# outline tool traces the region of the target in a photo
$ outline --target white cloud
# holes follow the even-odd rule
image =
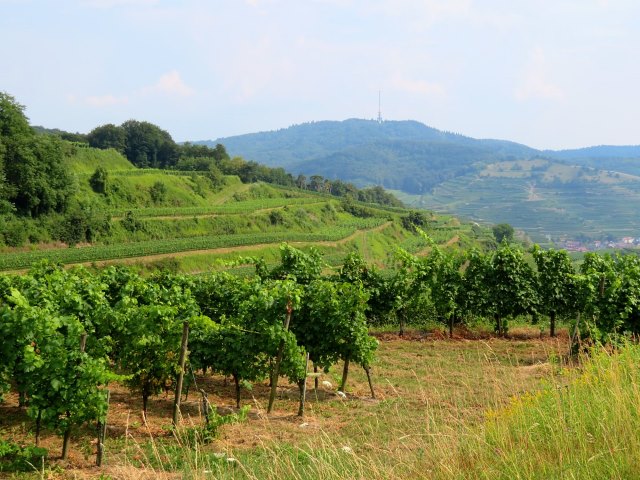
[[[173,70],[162,75],[158,81],[154,85],[143,88],[142,92],[146,94],[151,93],[159,93],[177,96],[185,97],[193,95],[196,91],[194,89],[185,84],[177,70]]]
[[[391,80],[391,85],[396,89],[407,93],[435,97],[442,97],[446,95],[445,88],[440,84],[417,79],[410,79],[396,73],[393,76]]]
[[[563,100],[565,97],[564,91],[549,78],[548,67],[544,52],[541,48],[535,48],[532,53],[529,62],[524,71],[521,82],[516,88],[514,94],[516,99],[522,101],[533,99],[558,100]]]

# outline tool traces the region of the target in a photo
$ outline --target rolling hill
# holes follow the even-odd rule
[[[478,139],[439,130],[414,121],[387,121],[380,123],[369,120],[350,119],[341,122],[325,121],[302,124],[279,130],[197,142],[212,145],[222,142],[230,153],[273,166],[283,166],[296,174],[315,175],[352,182],[358,186],[381,185],[394,191],[408,204],[486,222],[507,222],[526,232],[536,241],[613,239],[623,237],[640,237],[640,225],[635,214],[640,208],[640,146],[599,146],[560,151],[538,150],[516,143],[502,140]]]
[[[326,194],[262,182],[244,183],[236,176],[226,175],[222,185],[214,185],[208,178],[208,172],[147,169],[137,168],[116,151],[73,147],[64,159],[74,181],[74,209],[66,214],[73,223],[82,224],[82,217],[74,217],[78,212],[91,213],[92,220],[87,228],[95,230],[92,242],[79,245],[54,242],[38,243],[32,233],[27,245],[15,247],[3,246],[0,251],[0,271],[25,269],[44,259],[65,264],[87,264],[132,263],[144,268],[167,268],[194,273],[216,268],[230,268],[224,262],[230,262],[236,270],[253,271],[250,257],[262,257],[268,262],[278,260],[280,243],[287,242],[303,249],[313,247],[322,252],[328,266],[338,266],[350,251],[359,250],[367,261],[384,265],[393,251],[400,246],[416,254],[427,248],[427,242],[418,234],[404,227],[403,218],[410,212],[406,209],[352,201],[347,206],[342,199]],[[471,223],[462,223],[447,215],[430,215],[426,230],[435,241],[452,248],[494,244],[490,229],[479,229]],[[107,170],[108,188],[103,194],[93,190],[90,179],[99,166]],[[71,222],[54,215],[47,222],[63,222],[61,228],[70,228]],[[33,220],[19,220],[31,232]]]

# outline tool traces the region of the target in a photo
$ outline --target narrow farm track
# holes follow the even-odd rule
[[[69,266],[76,265],[82,265],[86,266],[93,265],[102,266],[114,264],[128,264],[143,263],[160,260],[168,258],[181,258],[189,256],[212,254],[217,254],[221,255],[231,253],[244,252],[266,248],[282,242],[275,242],[273,243],[264,243],[232,247],[224,247],[211,249],[189,250],[173,253],[151,255],[98,261],[75,263],[68,264]],[[348,236],[336,241],[296,242],[287,242],[297,247],[310,246],[316,246],[336,247],[345,244],[369,233],[379,232],[390,226],[393,223],[389,221],[375,227],[368,229],[361,229]]]
[[[444,243],[439,245],[440,247],[444,247],[444,248],[452,246],[460,240],[460,238],[457,234]],[[429,253],[431,252],[432,248],[430,247],[426,247],[420,251],[415,255],[419,257],[425,256]]]
[[[252,184],[241,184],[234,188],[228,188],[227,192],[223,195],[213,201],[212,204],[217,205],[221,205],[229,201],[232,197],[234,195],[238,193],[242,193],[248,191],[252,186]]]

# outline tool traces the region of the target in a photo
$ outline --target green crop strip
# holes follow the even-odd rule
[[[89,262],[183,252],[187,251],[234,247],[266,243],[338,241],[354,233],[359,229],[373,228],[383,223],[383,219],[361,219],[343,226],[324,228],[322,233],[295,232],[275,232],[251,234],[205,236],[164,240],[157,240],[115,245],[101,245],[88,247],[33,251],[4,254],[0,255],[0,270],[12,270],[26,268],[42,260],[65,264]]]

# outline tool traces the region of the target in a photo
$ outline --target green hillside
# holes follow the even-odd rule
[[[408,215],[408,210],[345,200],[326,194],[260,182],[243,184],[237,176],[225,176],[220,184],[213,184],[206,172],[191,172],[136,168],[116,151],[77,147],[69,149],[65,158],[75,185],[69,214],[59,217],[48,217],[48,222],[60,222],[60,228],[73,230],[79,224],[92,231],[92,241],[68,248],[76,242],[55,243],[50,241],[40,245],[36,233],[42,222],[22,221],[26,229],[31,232],[23,248],[4,247],[0,257],[0,270],[24,269],[36,262],[45,259],[66,264],[122,261],[192,272],[203,271],[221,263],[253,255],[265,257],[268,261],[277,259],[281,242],[294,243],[303,249],[313,246],[323,252],[328,265],[339,265],[346,254],[355,249],[360,251],[367,260],[384,265],[399,245],[415,253],[426,248],[427,243],[416,233],[403,227],[402,219]],[[479,230],[470,224],[461,224],[449,216],[429,216],[425,229],[435,241],[452,247],[491,244],[492,236],[488,230]],[[98,194],[91,184],[91,178],[100,165],[106,172],[106,191]]]
[[[560,151],[540,151],[516,143],[499,140],[481,140],[441,131],[416,122],[352,120],[341,122],[317,122],[294,126],[280,130],[220,139],[232,153],[272,165],[286,165],[291,171],[308,176],[314,175],[365,185],[380,185],[395,192],[402,200],[411,205],[461,216],[480,222],[509,222],[537,241],[620,239],[624,237],[640,237],[640,225],[635,214],[640,208],[640,148],[636,146],[602,146]]]
[[[453,213],[481,222],[500,223],[505,222],[526,231],[534,242],[547,243],[549,238],[555,241],[565,238],[583,239],[620,238],[626,236],[637,236],[640,231],[640,220],[637,215],[637,210],[640,205],[640,178],[632,175],[561,164],[542,159],[527,161],[500,162],[488,165],[479,172],[449,180],[436,187],[430,194],[421,196],[399,195],[407,203]]]
[[[92,148],[88,148],[81,146],[72,144],[69,148],[69,154],[65,156],[65,162],[77,175],[86,174],[92,174],[99,165],[112,171],[128,171],[136,169],[127,159],[115,150],[111,149],[107,150],[103,150]]]

